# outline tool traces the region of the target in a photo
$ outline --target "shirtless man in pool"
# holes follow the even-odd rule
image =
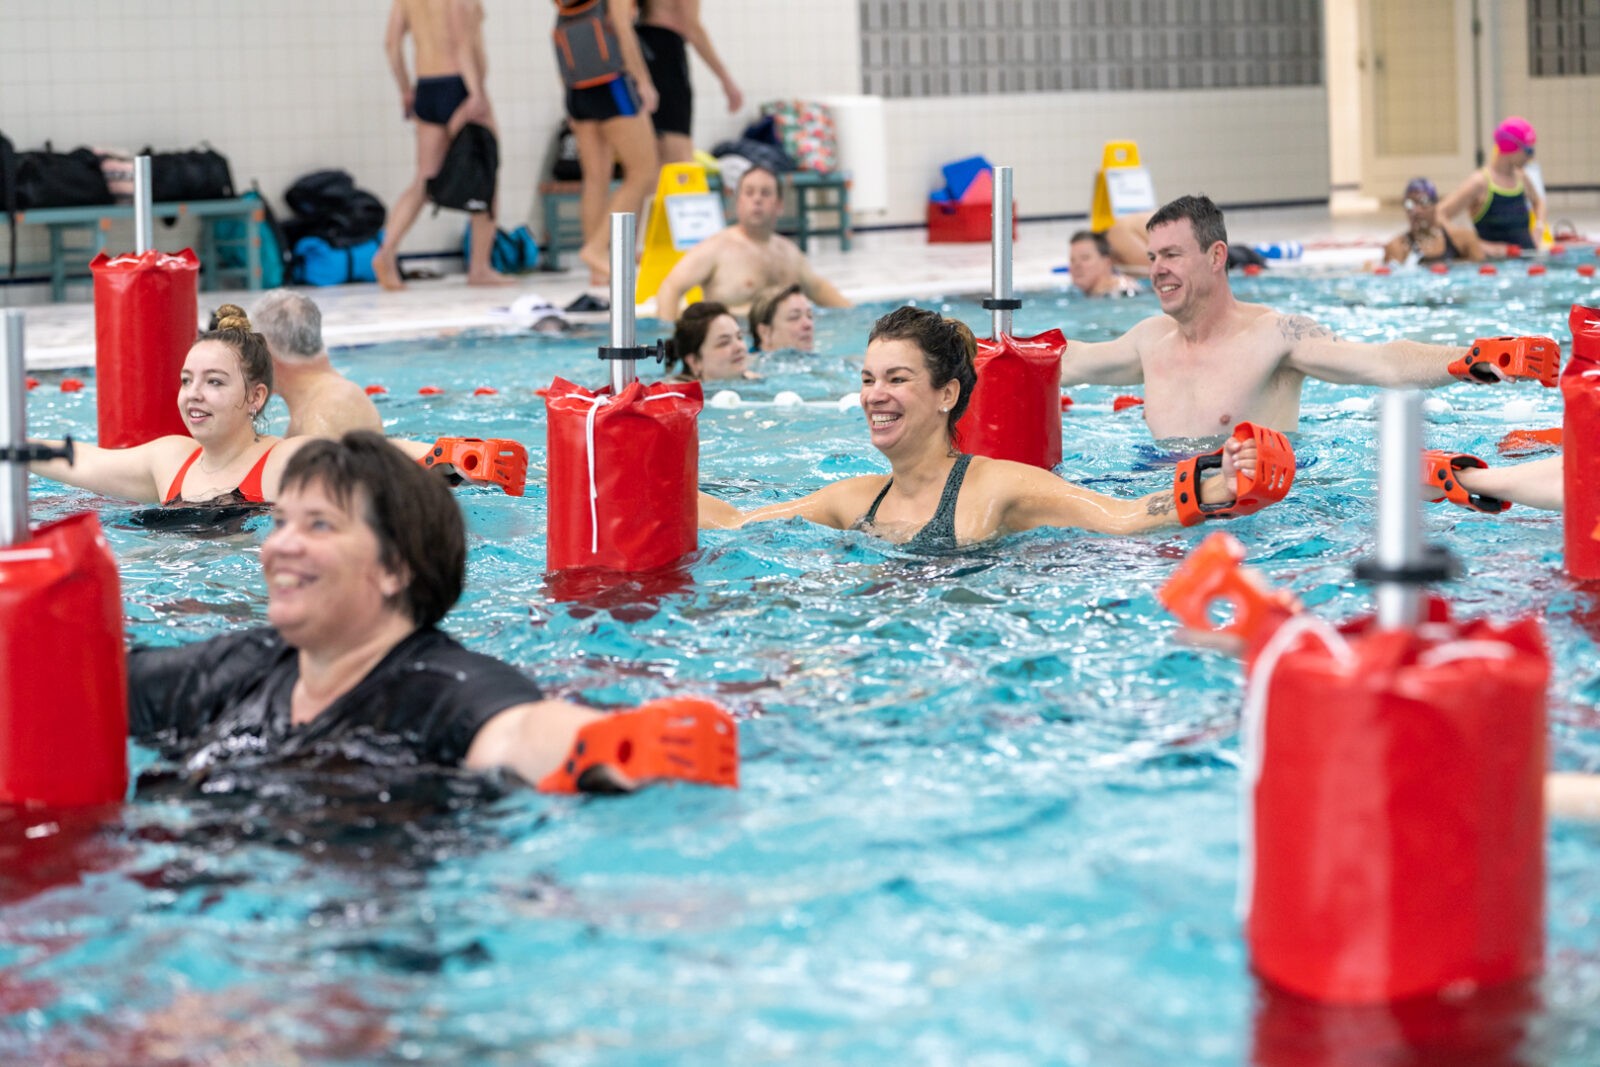
[[[1373,344],[1344,341],[1306,315],[1285,315],[1263,305],[1242,303],[1232,295],[1227,276],[1227,238],[1221,211],[1206,196],[1184,196],[1164,206],[1148,221],[1150,279],[1164,314],[1146,319],[1112,342],[1070,342],[1062,363],[1062,384],[1145,385],[1145,421],[1156,438],[1210,438],[1229,433],[1240,420],[1291,432],[1297,428],[1302,384],[1307,376],[1339,384],[1427,387],[1446,385],[1458,378],[1452,364],[1468,355],[1469,348],[1401,341]],[[1481,380],[1461,367],[1464,380]]]
[[[668,323],[676,322],[685,293],[696,286],[703,286],[704,300],[727,305],[736,315],[745,313],[755,295],[765,288],[799,284],[812,303],[825,307],[847,307],[851,305],[832,284],[815,272],[794,242],[774,232],[781,210],[781,196],[777,176],[762,167],[752,167],[740,177],[735,202],[736,222],[692,247],[663,280],[656,296],[657,318]]]
[[[396,198],[387,218],[384,243],[372,260],[373,273],[384,289],[396,290],[404,288],[397,260],[398,249],[426,200],[426,182],[440,170],[452,138],[469,122],[495,129],[491,106],[485,91],[486,61],[482,29],[483,11],[480,0],[393,0],[385,37],[385,49],[402,98],[404,117],[416,123],[417,169],[411,184]],[[467,278],[469,285],[496,285],[513,283],[489,265],[496,230],[492,210],[470,214],[472,255]],[[417,77],[413,86],[406,64],[403,39],[409,34],[413,40]]]

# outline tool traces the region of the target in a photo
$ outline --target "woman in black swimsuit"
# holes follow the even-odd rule
[[[968,327],[927,310],[904,306],[878,320],[870,335],[862,371],[861,399],[873,445],[891,461],[891,476],[870,475],[842,480],[798,499],[745,512],[703,492],[700,497],[700,525],[704,528],[733,528],[751,522],[799,516],[837,529],[861,529],[919,551],[941,551],[1046,524],[1122,535],[1178,524],[1181,518],[1174,489],[1135,499],[1119,499],[1084,489],[1034,466],[959,453],[954,430],[974,387],[976,343]],[[1235,475],[1255,476],[1257,445],[1230,440],[1222,451],[1222,474],[1201,481],[1200,495],[1203,505],[1226,504],[1234,499]]]

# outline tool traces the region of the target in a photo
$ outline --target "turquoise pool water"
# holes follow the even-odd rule
[[[11,845],[0,879],[0,1061],[134,1062],[175,1046],[199,1063],[244,1048],[259,1062],[1120,1064],[1307,1063],[1270,1040],[1286,1016],[1255,989],[1232,905],[1237,861],[1238,665],[1179,645],[1153,591],[1205,528],[1134,540],[1039,531],[939,559],[912,558],[867,537],[788,522],[708,535],[679,587],[615,590],[600,604],[553,600],[543,573],[543,494],[535,478],[526,499],[462,490],[473,539],[468,592],[449,625],[467,644],[514,660],[561,694],[608,705],[679,692],[714,693],[742,717],[743,789],[662,788],[623,800],[556,799],[461,779],[384,783],[359,767],[215,778],[197,792],[140,751],[141,794],[107,825]],[[703,482],[748,504],[884,467],[866,442],[860,414],[831,403],[852,390],[868,325],[887,305],[819,316],[820,357],[769,360],[766,380],[736,387],[751,402],[791,389],[816,404],[707,409],[701,420]],[[1330,620],[1364,612],[1370,599],[1348,572],[1372,547],[1375,420],[1372,391],[1309,384],[1297,448],[1305,465],[1289,501],[1230,527],[1264,570]],[[1426,526],[1464,560],[1466,576],[1447,591],[1465,613],[1543,614],[1557,665],[1550,698],[1558,765],[1600,770],[1599,601],[1561,578],[1559,519],[1520,508],[1497,520],[1434,506]],[[337,353],[347,374],[389,388],[380,405],[392,433],[423,438],[449,432],[518,437],[542,453],[543,408],[533,391],[557,375],[599,384],[598,334],[575,338],[470,338]],[[1240,295],[1311,314],[1350,338],[1460,341],[1498,332],[1564,333],[1569,303],[1595,295],[1579,278],[1506,276],[1238,278]],[[99,506],[122,565],[130,629],[142,641],[186,641],[262,620],[265,605],[254,558],[263,520],[210,536],[140,528],[131,510],[35,480],[36,518]],[[1600,830],[1558,825],[1550,834],[1550,967],[1495,1061],[1584,1065],[1600,1061]],[[1066,475],[1108,493],[1150,493],[1170,479],[1135,411],[1111,414],[1112,389],[1081,388],[1066,419]],[[1458,386],[1436,392],[1429,441],[1490,456],[1507,429],[1560,422],[1555,391]],[[1016,315],[1018,334],[1061,325],[1072,338],[1109,337],[1155,309],[1152,298],[1100,303],[1045,292]],[[35,434],[93,433],[94,390],[62,395],[51,375],[28,403]],[[928,302],[988,327],[975,295]],[[1350,1028],[1345,1017],[1293,1018],[1293,1028]]]

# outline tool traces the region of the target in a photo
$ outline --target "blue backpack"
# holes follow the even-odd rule
[[[375,238],[347,247],[338,247],[321,237],[311,236],[301,238],[294,246],[294,264],[293,279],[296,284],[324,286],[356,282],[375,282],[376,278],[371,267],[371,260],[381,246],[383,236],[381,230]]]
[[[490,257],[490,263],[494,270],[504,274],[515,274],[526,273],[537,269],[539,264],[539,249],[536,241],[528,226],[524,224],[509,232],[498,228]],[[471,227],[469,224],[463,237],[462,254],[464,261],[470,262],[471,248]]]

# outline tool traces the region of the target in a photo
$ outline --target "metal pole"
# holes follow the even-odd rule
[[[635,300],[636,296],[636,263],[634,258],[636,218],[633,213],[618,212],[611,215],[610,274],[610,298],[611,348],[633,348],[636,344]],[[611,386],[613,395],[619,394],[626,386],[637,379],[634,360],[610,360]]]
[[[0,448],[22,449],[26,441],[26,400],[24,346],[24,314],[20,309],[5,310],[3,336],[0,336],[0,349]],[[26,542],[30,535],[27,497],[28,469],[26,463],[0,460],[0,548]]]
[[[1388,573],[1420,567],[1424,559],[1420,527],[1421,396],[1417,390],[1387,391],[1383,397],[1380,420],[1377,564]],[[1377,615],[1380,626],[1390,629],[1413,628],[1420,619],[1420,587],[1416,581],[1380,581],[1377,586]]]
[[[137,156],[134,163],[135,252],[141,256],[152,248],[153,223],[152,210],[153,184],[151,178],[151,158],[146,155]]]
[[[1010,300],[1013,295],[1012,269],[1013,251],[1013,169],[1008,166],[994,167],[994,188],[992,214],[993,296],[995,300]],[[1011,335],[1013,312],[1008,308],[997,308],[992,311],[993,324],[992,336],[997,339],[1003,335]]]

